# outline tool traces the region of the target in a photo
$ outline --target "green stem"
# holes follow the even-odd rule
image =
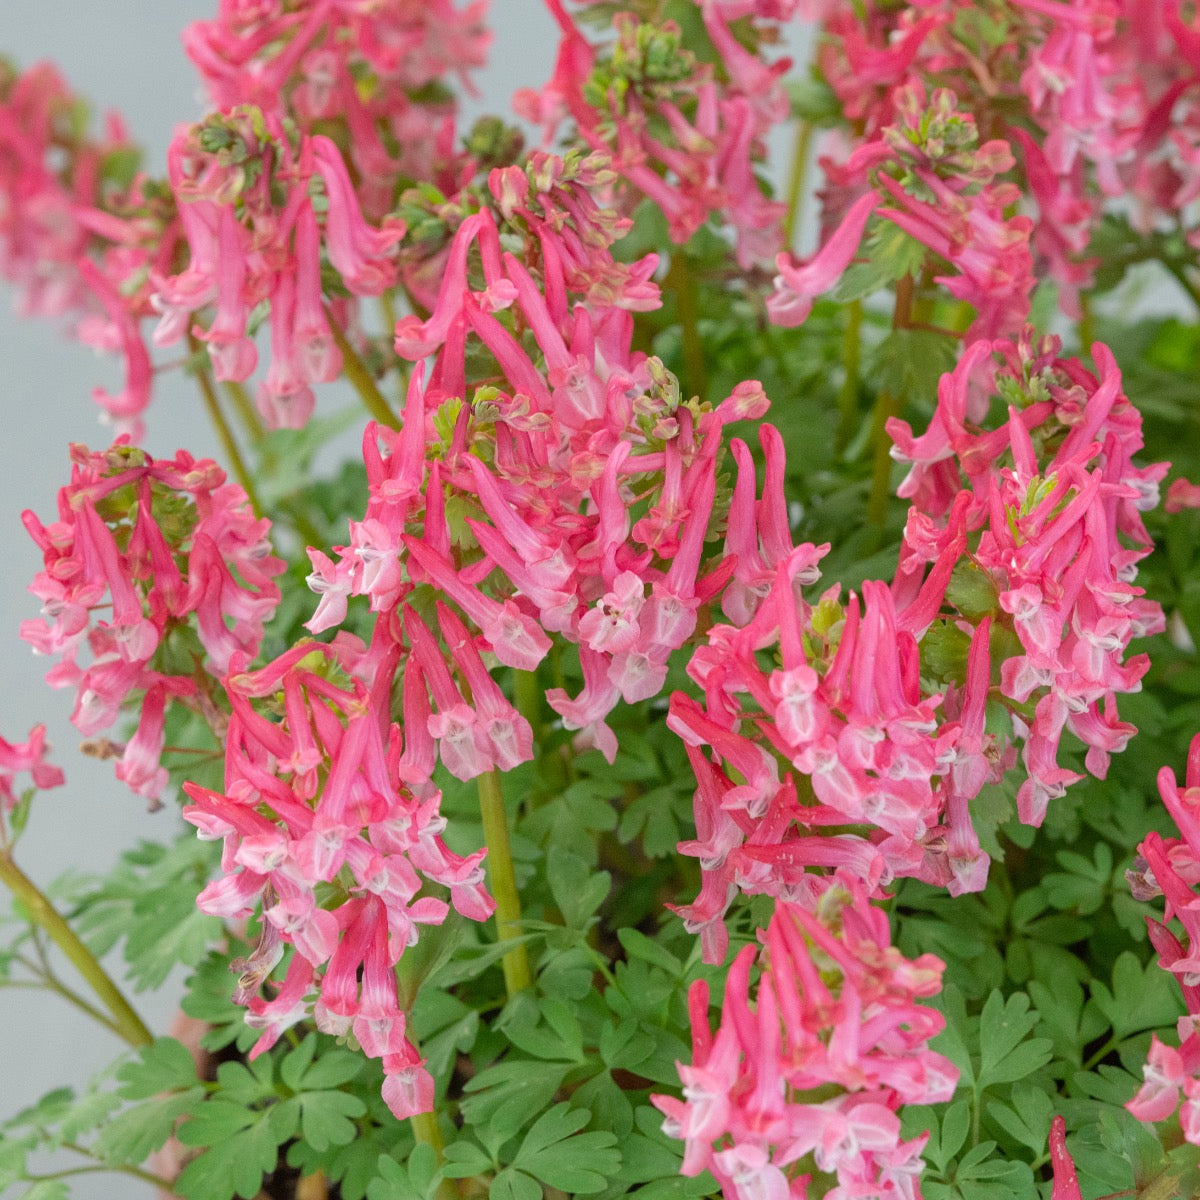
[[[872,423],[873,462],[871,487],[866,510],[866,519],[869,525],[880,530],[885,526],[891,491],[891,476],[892,460],[890,455],[891,439],[887,432],[886,426],[889,419],[898,415],[902,405],[900,398],[889,392],[882,392],[878,395]]]
[[[1079,335],[1081,355],[1088,355],[1095,340],[1095,322],[1090,296],[1082,293],[1079,298],[1081,313],[1079,325]]]
[[[515,706],[519,712],[529,723],[536,743],[540,741],[543,725],[543,694],[536,671],[514,670],[514,680]]]
[[[324,547],[325,541],[313,522],[303,511],[296,511],[284,513],[284,519],[292,525],[296,532],[300,534],[306,545],[316,548]]]
[[[867,505],[866,518],[868,524],[880,532],[885,525],[891,490],[891,439],[886,428],[889,419],[900,414],[904,398],[887,392],[880,392],[877,398],[872,428],[873,463],[871,487]],[[897,284],[892,330],[908,327],[911,320],[914,294],[914,282],[911,275],[906,275]]]
[[[440,1164],[442,1159],[444,1144],[437,1119],[436,1112],[414,1114],[410,1119],[411,1128],[415,1139],[417,1143],[431,1146],[437,1155]]]
[[[838,399],[839,419],[835,437],[835,451],[839,458],[844,454],[852,439],[858,422],[858,400],[860,385],[861,339],[862,307],[861,301],[856,300],[847,305],[847,320],[843,341],[843,364],[845,375]]]
[[[196,366],[195,373],[205,405],[227,459],[235,476],[245,492],[257,517],[265,514],[258,497],[250,474],[238,448],[231,429],[221,409],[212,380],[207,370],[201,366]],[[193,335],[188,336],[194,355],[199,351],[199,344]]]
[[[375,420],[391,429],[400,429],[400,422],[391,409],[367,367],[349,341],[331,313],[327,311],[326,315],[333,338],[343,356],[343,368],[346,377],[354,387],[368,412]]]
[[[390,337],[394,337],[397,320],[397,316],[394,301],[390,292],[385,292],[380,295],[379,300],[380,311],[384,322],[385,333]]]
[[[478,777],[478,789],[485,841],[488,848],[487,861],[492,893],[497,905],[495,914],[498,940],[502,943],[521,937],[522,931],[520,901],[515,879],[508,828],[508,822],[499,772],[494,769]],[[519,992],[533,987],[533,979],[525,943],[519,942],[504,954],[502,962],[507,994],[510,999]]]
[[[797,227],[799,223],[803,205],[805,183],[808,169],[813,128],[812,124],[805,120],[799,120],[795,145],[788,179],[786,200],[787,208],[783,223],[784,246],[787,250],[792,248]]]
[[[704,401],[707,390],[707,372],[704,348],[698,330],[699,314],[694,280],[687,261],[685,250],[681,247],[672,256],[671,264],[664,281],[664,286],[675,295],[681,328],[684,365],[687,376],[687,391]]]
[[[425,1113],[418,1113],[409,1118],[411,1128],[416,1143],[430,1146],[434,1151],[439,1168],[444,1162],[444,1143],[438,1122],[436,1110]],[[454,1200],[457,1194],[455,1180],[443,1179],[439,1183],[435,1193],[435,1200]]]
[[[249,436],[254,443],[258,443],[264,437],[265,433],[260,417],[244,386],[238,381],[225,381],[222,386],[232,402]]]
[[[80,1175],[104,1172],[121,1172],[149,1183],[173,1196],[173,1181],[130,1165],[111,1165],[98,1164],[71,1168],[45,1174],[26,1174],[22,1179],[31,1182],[51,1181]]]
[[[1090,1071],[1121,1044],[1121,1039],[1114,1033],[1101,1048],[1088,1058],[1082,1067],[1082,1071]]]
[[[122,1030],[103,1012],[89,1003],[52,975],[43,975],[38,981],[0,980],[0,987],[34,989],[52,992],[118,1036],[123,1036]]]
[[[154,1038],[99,961],[79,938],[49,900],[14,862],[8,849],[0,850],[0,880],[24,907],[31,921],[45,932],[73,964],[111,1014],[120,1036],[134,1046],[149,1045]]]

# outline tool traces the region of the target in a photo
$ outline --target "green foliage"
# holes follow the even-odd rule
[[[95,954],[103,955],[120,942],[134,987],[141,991],[160,987],[174,967],[196,965],[223,933],[222,922],[197,910],[194,898],[211,876],[216,859],[216,844],[198,841],[189,829],[169,846],[146,841],[122,855],[116,868],[106,877],[75,890],[74,907],[79,933]]]

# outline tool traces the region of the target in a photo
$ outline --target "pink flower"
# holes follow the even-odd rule
[[[794,262],[789,255],[781,254],[775,262],[779,274],[775,281],[775,293],[768,302],[768,310],[773,323],[785,326],[799,325],[806,320],[817,297],[832,288],[855,257],[867,224],[880,201],[873,192],[860,197],[850,208],[836,231],[818,253],[801,265]]]
[[[139,794],[156,801],[168,778],[160,762],[168,703],[196,696],[194,675],[164,675],[156,666],[156,653],[173,624],[193,623],[214,670],[224,670],[235,651],[256,652],[265,622],[280,601],[273,580],[285,566],[271,555],[267,522],[254,516],[240,487],[228,484],[217,464],[181,452],[172,460],[156,460],[122,441],[103,454],[74,446],[71,484],[59,492],[60,521],[47,528],[31,512],[24,515],[25,526],[42,550],[45,566],[31,589],[43,599],[43,621],[25,622],[21,634],[40,651],[65,658],[51,673],[55,683],[77,689],[73,720],[89,737],[108,728],[131,701],[141,710],[138,730],[127,746],[119,748],[118,776]],[[104,597],[111,597],[111,610],[105,618]]]
[[[1176,513],[1191,508],[1200,508],[1200,487],[1181,477],[1173,480],[1169,486],[1164,507],[1167,513]]]
[[[939,990],[941,964],[930,955],[909,964],[888,947],[887,918],[867,904],[866,893],[847,871],[831,877],[810,876],[803,903],[778,903],[768,928],[760,933],[763,948],[743,947],[728,972],[718,1031],[714,1039],[708,1024],[708,989],[699,981],[689,992],[694,1064],[679,1064],[683,1097],[652,1096],[665,1117],[664,1132],[685,1142],[684,1175],[710,1169],[727,1195],[744,1200],[791,1195],[796,1160],[811,1152],[825,1184],[841,1186],[847,1194],[879,1192],[884,1177],[912,1160],[914,1143],[901,1144],[895,1108],[901,1104],[937,1102],[951,1096],[957,1075],[948,1061],[928,1049],[928,1040],[942,1028],[939,1014],[914,1002]],[[757,957],[763,969],[751,1009],[750,970]]]
[[[1064,1117],[1056,1114],[1052,1121],[1049,1136],[1049,1143],[1053,1173],[1053,1183],[1051,1200],[1082,1200],[1082,1195],[1078,1181],[1074,1162],[1066,1146]]]
[[[46,730],[44,725],[38,725],[32,728],[26,743],[9,743],[0,736],[0,811],[10,812],[19,799],[14,787],[15,778],[20,773],[28,773],[34,788],[44,790],[63,785],[65,778],[62,771],[46,762],[45,757],[49,749],[45,740]]]
[[[1125,1106],[1140,1120],[1150,1122],[1163,1121],[1174,1113],[1179,1103],[1180,1089],[1188,1075],[1181,1052],[1166,1045],[1153,1036],[1148,1058],[1143,1068],[1144,1081],[1136,1096]]]

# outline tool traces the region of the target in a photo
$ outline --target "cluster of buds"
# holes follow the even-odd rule
[[[728,1200],[782,1200],[809,1195],[809,1184],[821,1186],[820,1195],[900,1197],[914,1195],[925,1137],[902,1142],[896,1109],[903,1104],[943,1103],[953,1095],[958,1071],[928,1044],[945,1024],[939,1012],[918,1002],[940,992],[943,964],[931,954],[907,961],[891,943],[886,915],[869,903],[868,890],[850,870],[823,877],[811,876],[794,902],[778,903],[759,947],[744,946],[728,971],[718,1031],[710,1032],[708,985],[694,982],[689,997],[693,1036],[692,1064],[679,1064],[684,1098],[652,1097],[666,1117],[663,1131],[686,1142],[682,1175],[711,1171]],[[762,969],[750,1009],[751,971],[757,960]]]
[[[631,199],[648,198],[664,212],[673,241],[684,242],[715,213],[736,232],[738,261],[744,268],[769,260],[779,249],[784,206],[767,198],[760,187],[753,167],[764,155],[766,134],[788,115],[789,103],[780,79],[791,63],[785,57],[766,64],[760,50],[776,41],[784,15],[772,4],[768,13],[707,0],[700,8],[718,66],[716,71],[683,46],[679,25],[661,19],[654,5],[642,5],[613,17],[613,41],[602,46],[588,41],[561,0],[550,0],[548,5],[561,28],[561,42],[553,78],[540,89],[517,92],[517,112],[543,127],[547,143],[563,120],[573,120],[577,136],[595,150],[606,150]],[[736,36],[730,22],[749,15],[752,21],[741,21]],[[584,18],[594,5],[594,0],[583,0]]]
[[[72,446],[72,482],[58,493],[58,519],[46,526],[29,510],[22,515],[27,529],[44,554],[44,565],[29,590],[43,601],[43,618],[23,622],[20,634],[37,653],[61,658],[46,676],[51,686],[76,689],[72,723],[90,739],[110,728],[130,701],[137,700],[140,715],[136,733],[124,747],[103,740],[92,744],[96,753],[117,759],[116,775],[136,793],[155,801],[167,783],[167,772],[161,765],[166,711],[178,701],[220,724],[211,687],[237,654],[257,654],[265,623],[280,602],[274,579],[286,566],[271,554],[267,520],[254,517],[242,488],[226,482],[225,474],[212,460],[196,460],[182,450],[173,460],[157,460],[122,441],[103,453]]]
[[[199,894],[201,910],[228,919],[248,919],[261,904],[259,944],[245,961],[234,1000],[248,1006],[247,1023],[263,1031],[250,1056],[264,1053],[293,1023],[311,1017],[323,1032],[353,1038],[367,1055],[383,1060],[383,1096],[398,1119],[431,1109],[434,1082],[408,1038],[394,968],[406,949],[417,942],[421,925],[443,923],[450,906],[437,896],[417,895],[428,882],[446,887],[454,910],[472,920],[485,921],[495,907],[484,886],[483,849],[463,858],[448,849],[440,835],[446,823],[439,813],[440,793],[412,770],[424,730],[392,721],[389,700],[402,656],[426,657],[417,637],[410,653],[402,645],[399,621],[380,619],[369,647],[344,634],[331,647],[305,640],[259,670],[248,670],[246,655],[236,655],[223,682],[232,710],[227,731],[224,793],[185,783],[191,803],[183,813],[205,839],[223,839],[222,874]],[[259,992],[290,946],[293,952],[275,996],[266,1000]]]
[[[796,325],[806,318],[816,296],[831,288],[856,255],[864,232],[873,240],[896,238],[896,229],[919,245],[918,258],[948,263],[955,273],[935,278],[955,299],[970,305],[976,315],[966,334],[968,340],[1017,334],[1025,322],[1035,281],[1029,238],[1033,223],[1029,216],[1008,214],[1021,194],[1015,184],[998,179],[1015,165],[1008,143],[996,139],[980,144],[973,115],[959,109],[956,96],[947,89],[937,89],[928,99],[919,81],[898,91],[892,122],[881,127],[876,138],[857,147],[842,164],[822,163],[838,196],[856,197],[821,250],[805,263],[780,254],[774,293],[767,306],[774,323]]]

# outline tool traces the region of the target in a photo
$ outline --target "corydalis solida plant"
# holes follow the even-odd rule
[[[479,5],[227,4],[186,39],[217,108],[173,139],[164,182],[106,174],[111,151],[52,121],[64,91],[43,72],[9,82],[13,119],[3,127],[30,165],[12,182],[11,275],[35,294],[40,253],[64,279],[64,307],[126,356],[128,390],[109,410],[134,434],[151,383],[143,320],[155,345],[184,344],[241,488],[209,464],[82,449],[56,525],[29,520],[46,557],[37,648],[67,656],[54,677],[79,688],[79,716],[93,733],[138,707],[128,744],[103,743],[132,787],[154,798],[167,786],[167,723],[191,715],[191,749],[221,756],[220,771],[177,770],[188,822],[222,850],[191,894],[247,950],[236,957],[257,1091],[223,1158],[212,1125],[237,1106],[229,1069],[180,1134],[203,1151],[174,1185],[189,1198],[291,1186],[234,1164],[243,1132],[275,1140],[310,1191],[401,1187],[390,1167],[311,1157],[359,1141],[399,1169],[414,1139],[435,1157],[418,1195],[460,1176],[501,1188],[594,1193],[709,1171],[724,1195],[918,1195],[925,1147],[946,1188],[953,1123],[930,1109],[969,1092],[972,1153],[981,1158],[991,1045],[952,1017],[939,1052],[941,957],[900,948],[912,879],[967,899],[989,884],[998,792],[1026,826],[1069,822],[1084,770],[1102,779],[1135,730],[1116,710],[1151,668],[1129,645],[1165,623],[1138,580],[1162,466],[1137,465],[1143,429],[1111,352],[1089,345],[1095,370],[1026,329],[1038,267],[1050,263],[1064,304],[1092,279],[1081,241],[1121,182],[1129,129],[1149,139],[1188,74],[1184,17],[1156,24],[1131,62],[1116,53],[1117,5],[1055,27],[1058,5],[1014,3],[974,27],[964,7],[712,2],[694,5],[551,4],[563,42],[550,84],[517,100],[547,140],[532,154],[499,122],[455,136],[451,69],[475,65],[487,41]],[[813,346],[831,287],[848,303],[895,284],[891,332],[846,318],[841,459],[858,512],[866,484],[873,556],[860,573],[836,557],[857,531],[829,505],[814,518],[789,502],[807,439],[789,427],[789,405],[814,414],[785,373],[731,369],[709,396],[705,343]],[[806,261],[780,251],[795,214],[754,177],[771,128],[790,114],[774,39],[800,17],[826,20],[818,61],[849,125],[827,155],[826,240]],[[289,446],[262,426],[310,430],[321,385],[347,379],[369,412],[349,484],[264,510],[237,441]],[[952,358],[936,386],[856,377],[857,338],[878,343],[877,358]],[[911,467],[899,490],[911,506],[897,547],[888,521],[889,451]],[[692,771],[690,825],[674,814],[667,756]],[[1157,1041],[1150,1069],[1187,1094],[1187,1042],[1174,1062]],[[70,246],[38,249],[39,205],[60,211]],[[1138,93],[1137,65],[1174,45],[1182,59]],[[660,870],[648,845],[665,812],[676,857]],[[642,964],[677,975],[649,1012]],[[1067,1146],[1057,1125],[1049,1161],[1069,1189]],[[665,217],[669,246],[647,243],[652,208]],[[639,721],[662,740],[638,767]],[[1164,865],[1153,872],[1174,908],[1183,897]],[[1030,1067],[1040,1095],[1078,1105]],[[357,1120],[320,1126],[320,1104]],[[723,297],[704,321],[686,301]],[[290,529],[268,548],[266,515]],[[621,833],[640,803],[645,835]],[[714,228],[734,239],[735,271]]]

